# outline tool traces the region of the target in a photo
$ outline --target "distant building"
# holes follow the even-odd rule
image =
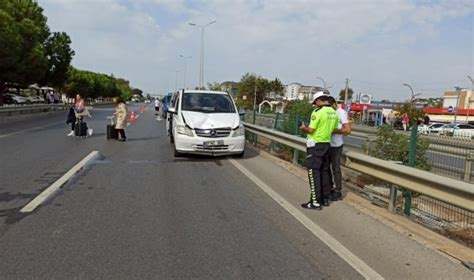
[[[299,83],[293,83],[286,86],[286,90],[284,96],[285,99],[291,101],[291,100],[295,100],[297,99],[302,100],[306,98],[310,99],[313,94],[319,91],[321,91],[325,89],[320,87],[314,86],[305,86]]]
[[[461,91],[445,91],[443,98],[443,108],[447,108],[451,106],[452,108],[456,108],[458,103],[458,97],[459,99],[459,108],[457,109],[474,109],[474,98],[472,90],[464,89],[459,90]]]

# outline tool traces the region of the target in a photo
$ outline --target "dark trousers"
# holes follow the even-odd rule
[[[126,139],[125,133],[124,129],[116,129],[120,137],[118,138],[125,139]]]
[[[307,165],[310,188],[310,197],[311,201],[315,202],[322,203],[323,199],[328,197],[330,193],[330,188],[329,167],[329,161],[328,152],[330,147],[330,143],[316,143],[315,147],[307,148],[307,152],[306,165]]]
[[[328,169],[329,173],[330,182],[330,186],[334,186],[333,191],[341,192],[342,190],[342,181],[341,166],[340,161],[341,163],[341,157],[343,149],[343,145],[339,147],[331,147],[330,146],[328,155],[329,153],[330,168]]]

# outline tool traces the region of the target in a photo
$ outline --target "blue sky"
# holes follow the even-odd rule
[[[129,79],[132,85],[154,94],[162,94],[175,89],[175,71],[179,69],[178,86],[184,87],[184,63],[179,54],[192,56],[187,65],[187,86],[197,86],[199,73],[200,30],[187,24],[191,21],[202,25],[216,18],[216,23],[205,29],[205,82],[237,81],[248,71],[270,79],[277,77],[285,84],[297,82],[307,85],[321,86],[321,81],[315,77],[323,77],[333,92],[338,92],[347,77],[355,92],[370,92],[376,100],[385,99],[400,101],[407,99],[411,92],[401,83],[410,83],[416,92],[422,92],[424,97],[436,97],[455,86],[471,87],[467,75],[474,76],[474,2],[469,0],[433,1],[390,0],[253,0],[245,1],[217,0],[199,1],[164,0],[39,0],[52,31],[65,31],[71,36],[75,53],[73,65],[81,69],[106,73]]]

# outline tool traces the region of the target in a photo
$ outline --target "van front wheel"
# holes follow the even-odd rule
[[[182,153],[181,153],[176,150],[176,146],[174,146],[174,157],[182,157]]]

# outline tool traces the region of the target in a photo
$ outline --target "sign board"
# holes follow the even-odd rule
[[[454,111],[453,106],[449,106],[448,108],[448,112],[451,113]]]
[[[371,104],[372,99],[372,95],[370,94],[365,93],[361,93],[360,96],[360,103],[363,104]]]

